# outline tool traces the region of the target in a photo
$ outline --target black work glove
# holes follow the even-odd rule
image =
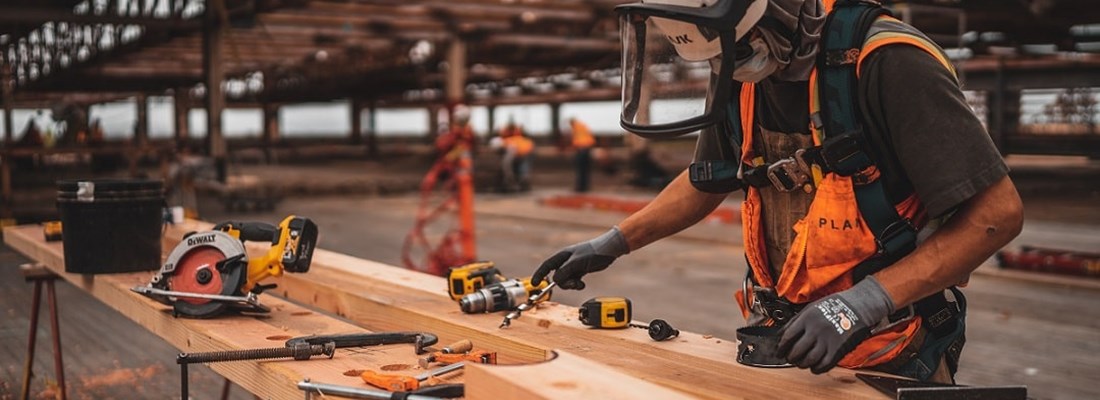
[[[585,284],[581,279],[585,274],[604,270],[618,257],[629,253],[629,248],[624,237],[617,226],[596,238],[569,246],[561,250],[543,262],[533,275],[531,279],[532,285],[538,286],[551,271],[555,271],[552,281],[557,283],[562,289],[579,290],[584,289]]]
[[[810,368],[814,374],[821,374],[831,369],[860,343],[870,336],[872,328],[891,313],[894,307],[892,300],[873,276],[869,276],[852,287],[844,291],[827,296],[807,306],[781,330],[781,337],[776,355],[801,368]]]

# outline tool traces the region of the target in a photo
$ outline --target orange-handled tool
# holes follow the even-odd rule
[[[364,371],[360,376],[366,383],[380,388],[392,391],[411,391],[419,389],[420,383],[432,377],[440,375],[460,369],[464,367],[465,362],[460,362],[449,365],[412,377],[404,375],[386,374],[381,374],[371,370]]]
[[[421,368],[426,368],[433,363],[452,364],[462,361],[468,361],[485,364],[497,364],[497,353],[483,350],[476,350],[463,353],[453,354],[441,352],[436,352],[424,358],[421,358],[418,362]]]
[[[390,374],[381,374],[372,370],[368,370],[361,373],[361,378],[370,385],[391,391],[412,391],[418,389],[420,381],[411,376]]]

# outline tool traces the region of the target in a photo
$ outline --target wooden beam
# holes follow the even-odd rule
[[[467,49],[466,40],[455,36],[452,40],[447,50],[447,57],[448,67],[446,77],[445,95],[447,102],[451,105],[465,102],[465,90],[467,79],[468,71],[467,58]]]
[[[224,0],[214,0],[207,3],[204,16],[203,39],[203,64],[207,126],[207,149],[209,156],[214,159],[217,180],[223,183],[227,182],[227,152],[225,140],[222,134],[222,113],[225,101],[222,85],[225,77],[223,61],[224,36],[227,28],[221,22],[220,14],[226,10]]]
[[[207,320],[174,318],[169,307],[130,291],[131,287],[147,284],[153,272],[100,275],[89,275],[65,273],[62,242],[45,242],[39,225],[24,225],[4,228],[3,237],[5,244],[44,265],[70,283],[129,318],[184,352],[198,352],[277,347],[283,347],[285,340],[294,337],[317,334],[359,333],[367,330],[268,295],[261,295],[261,302],[273,311],[263,317],[243,316],[227,316]],[[418,357],[410,343],[384,346],[338,350],[332,360],[321,357],[306,361],[248,361],[208,364],[213,370],[261,398],[288,399],[301,399],[303,394],[296,387],[297,382],[307,377],[314,381],[357,387],[366,387],[359,377],[345,375],[345,371],[369,369],[378,370],[384,366],[415,365]],[[398,373],[413,375],[418,372],[410,368]],[[164,359],[171,361],[177,354],[163,354]]]
[[[362,102],[357,99],[353,98],[349,100],[350,112],[349,116],[351,129],[349,140],[352,144],[360,144],[362,141],[362,120],[361,116],[362,108]]]
[[[375,102],[371,101],[368,110],[369,122],[368,120],[367,143],[367,156],[375,160],[379,154],[377,132],[377,108]]]
[[[608,38],[572,37],[526,34],[502,34],[489,35],[480,45],[490,47],[520,47],[566,49],[571,51],[607,52],[611,55],[619,51],[621,45],[617,39]]]
[[[554,146],[564,146],[562,139],[563,134],[561,128],[561,103],[550,103],[551,110],[550,123],[551,129],[550,134],[551,140]]]
[[[5,148],[9,147],[13,144],[14,126],[12,111],[14,106],[13,103],[12,87],[13,83],[10,64],[6,63],[0,64],[0,100],[3,104],[4,127],[5,131],[3,139],[3,144]]]
[[[546,362],[526,365],[493,366],[469,365],[465,374],[466,389],[465,400],[529,399],[611,399],[656,399],[673,400],[694,398],[683,393],[642,380],[629,385],[622,384],[636,379],[622,372],[565,351],[557,351],[554,358]],[[731,393],[729,399],[739,399],[736,393]]]
[[[270,164],[274,159],[274,151],[273,147],[279,140],[280,133],[279,118],[279,104],[266,103],[262,105],[263,131],[263,142],[265,158]]]
[[[677,339],[654,343],[642,329],[604,330],[589,329],[577,322],[577,308],[551,303],[527,312],[507,329],[498,329],[502,314],[463,315],[446,293],[446,279],[319,249],[315,253],[310,271],[305,274],[287,274],[273,282],[279,285],[274,294],[307,304],[348,319],[372,330],[427,330],[437,333],[444,342],[465,338],[498,351],[501,359],[511,363],[546,360],[554,349],[564,349],[585,358],[617,369],[631,376],[703,398],[726,399],[735,394],[750,398],[819,398],[880,399],[879,393],[855,379],[852,371],[838,368],[820,376],[798,369],[763,369],[744,366],[735,362],[736,341],[683,331]],[[211,224],[188,221],[169,227],[165,233],[165,243],[171,247],[187,232],[209,229]],[[249,243],[251,251],[263,251],[261,244]]]
[[[101,24],[124,25],[132,24],[141,25],[147,29],[156,30],[186,30],[199,28],[202,22],[197,19],[167,18],[161,18],[142,16],[110,15],[112,14],[96,15],[91,13],[79,14],[74,13],[71,8],[19,5],[6,5],[0,5],[0,24],[41,25],[48,22],[69,22],[79,24]],[[109,13],[116,10],[108,10]]]
[[[178,144],[186,143],[190,136],[189,121],[189,113],[191,106],[191,102],[189,93],[190,89],[185,87],[179,87],[174,89],[173,97],[174,135]]]
[[[186,319],[173,317],[168,307],[131,291],[131,287],[147,284],[152,272],[99,275],[72,274],[64,272],[63,242],[45,242],[37,224],[3,228],[4,244],[44,265],[70,283],[116,310],[184,352],[198,352],[280,347],[288,338],[316,334],[366,333],[367,330],[266,294],[260,296],[261,302],[272,309],[272,313],[261,316],[228,315],[213,319]],[[623,399],[626,394],[649,394],[645,398],[680,399],[690,397],[682,393],[641,380],[607,366],[564,352],[559,352],[554,359],[536,358],[537,364],[527,366],[501,365],[475,370],[468,366],[471,379],[460,373],[442,377],[443,384],[464,381],[471,399],[488,399],[482,394],[505,393],[521,393],[528,384],[540,388],[545,381],[546,390],[534,398],[576,398],[567,394],[598,394],[595,398]],[[332,359],[318,358],[307,361],[270,360],[209,364],[213,370],[259,397],[279,399],[298,399],[302,396],[295,384],[308,376],[312,381],[361,388],[368,388],[351,370],[375,370],[381,372],[413,375],[418,373],[413,346],[408,343],[364,348],[339,349]],[[476,348],[497,351],[484,342],[474,338]],[[267,251],[253,247],[249,249],[250,256],[257,256]],[[448,343],[454,338],[440,335],[441,344]],[[171,240],[165,240],[165,255],[172,247]],[[502,365],[514,362],[504,359]],[[168,359],[176,354],[163,354]]]
[[[139,93],[134,97],[134,101],[136,109],[136,118],[134,134],[134,142],[137,147],[144,147],[148,142],[148,127],[149,123],[148,118],[148,103],[146,95],[143,93]]]

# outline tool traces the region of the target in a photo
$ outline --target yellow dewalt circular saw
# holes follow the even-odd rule
[[[135,287],[131,289],[173,307],[175,315],[196,318],[210,318],[227,311],[265,313],[271,311],[258,302],[258,294],[276,286],[259,284],[264,278],[281,276],[284,272],[303,273],[309,270],[318,235],[317,225],[309,219],[290,215],[277,226],[260,222],[224,222],[216,225],[212,231],[193,232],[185,236],[171,252],[160,270],[148,285]],[[261,257],[249,259],[244,247],[244,241],[271,242],[272,248]]]

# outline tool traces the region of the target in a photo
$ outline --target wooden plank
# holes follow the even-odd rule
[[[577,322],[577,308],[551,303],[526,313],[506,330],[498,329],[502,314],[465,315],[446,293],[446,279],[319,249],[315,252],[310,272],[303,274],[288,274],[276,280],[279,286],[275,294],[337,314],[370,329],[381,330],[429,330],[439,335],[442,341],[467,338],[499,352],[502,362],[529,362],[545,360],[553,349],[569,351],[587,359],[616,368],[631,376],[705,398],[728,398],[732,392],[750,398],[786,398],[790,397],[876,399],[882,395],[855,379],[851,370],[836,369],[820,376],[799,369],[760,369],[735,363],[736,342],[687,332],[670,341],[654,343],[642,329],[608,330],[588,329]],[[211,225],[204,222],[189,221],[166,229],[165,247],[170,248],[187,232],[209,229]],[[265,245],[250,243],[249,252],[264,252]],[[319,246],[324,246],[324,230],[322,226]]]
[[[363,328],[309,310],[273,296],[261,295],[261,301],[272,309],[271,314],[259,316],[227,316],[205,320],[173,318],[170,308],[129,290],[133,286],[146,284],[150,276],[150,272],[102,275],[85,275],[65,273],[62,242],[45,242],[39,226],[25,225],[5,228],[3,234],[5,243],[25,255],[40,262],[50,270],[167,341],[184,352],[214,351],[271,347],[281,347],[286,339],[297,336],[319,334],[366,332]],[[347,373],[353,370],[370,369],[413,376],[421,372],[412,345],[402,344],[367,348],[340,349],[332,360],[320,359],[306,361],[247,361],[210,364],[212,369],[251,392],[264,398],[289,399],[302,398],[295,384],[308,376],[312,381],[355,387],[367,387],[356,375]],[[576,363],[548,363],[538,368],[542,373],[564,377]],[[503,383],[501,387],[519,387],[527,383],[516,377],[494,375],[482,379],[478,385],[498,386],[497,379],[516,379],[516,381]],[[638,379],[623,375],[605,377],[630,387],[650,385]],[[448,374],[438,381],[455,383],[463,374]],[[587,361],[586,365],[603,371],[609,368]],[[475,339],[478,348],[497,351]]]
[[[467,400],[532,399],[658,399],[673,400],[691,398],[685,394],[651,383],[642,381],[632,384],[622,384],[631,381],[631,377],[619,371],[561,350],[552,361],[525,365],[470,365],[465,373],[467,388],[465,395]],[[732,394],[728,399],[739,399]]]
[[[168,307],[130,291],[130,287],[147,283],[151,273],[137,273],[102,275],[85,275],[65,273],[61,242],[43,242],[40,228],[35,225],[4,228],[4,240],[6,244],[43,264],[66,280],[148,329],[184,352],[193,352],[272,347],[281,347],[287,338],[313,334],[366,332],[361,328],[314,312],[272,296],[262,296],[262,302],[272,308],[271,314],[263,316],[229,316],[216,319],[202,320],[173,318]],[[379,368],[388,365],[408,365],[407,374],[416,374],[416,357],[412,345],[402,344],[377,347],[339,350],[332,360],[316,359],[308,361],[247,361],[209,364],[213,369],[251,392],[264,398],[297,399],[303,397],[295,384],[306,377],[322,382],[361,387],[365,384],[356,376],[345,376],[344,372],[355,369]],[[163,354],[164,358],[173,359],[176,354]]]

